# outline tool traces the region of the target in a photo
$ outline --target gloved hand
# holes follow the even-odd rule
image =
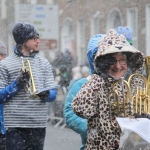
[[[136,118],[146,118],[150,119],[150,114],[146,114],[144,113],[140,114],[134,113],[133,117],[134,116]]]
[[[26,71],[21,71],[19,76],[17,77],[16,82],[17,80],[17,85],[18,85],[24,88],[27,84],[28,85],[29,80],[30,76],[29,72],[25,70]]]
[[[38,94],[37,94],[42,101],[44,102],[48,97],[50,93],[50,91],[48,90],[41,92]]]

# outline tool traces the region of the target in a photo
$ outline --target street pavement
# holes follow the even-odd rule
[[[57,123],[52,123],[52,120],[53,122],[56,115],[58,117],[57,121],[63,121],[63,110],[65,101],[65,97],[63,93],[63,88],[59,88],[57,92],[57,96],[55,101],[51,103],[50,104],[48,109],[51,116],[51,119],[47,119],[50,120],[47,122],[46,137],[44,146],[44,150],[80,150],[81,142],[80,135],[76,133],[70,129],[66,127],[62,129],[63,122],[60,122],[62,123],[58,125]]]
[[[61,130],[60,126],[56,128],[49,122],[48,121],[46,133],[46,137],[44,146],[44,150],[79,150],[81,145],[80,135],[76,133],[70,129],[66,127],[62,129]]]

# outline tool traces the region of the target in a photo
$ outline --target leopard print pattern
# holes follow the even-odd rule
[[[142,77],[141,79],[141,76],[136,75],[134,76],[133,77],[131,80],[129,84],[131,89],[131,93],[133,97],[136,93],[137,89],[138,88],[144,90],[146,90],[146,83]],[[145,78],[144,75],[143,77]]]
[[[108,97],[109,99],[109,94],[112,88],[112,83],[113,85],[114,81],[109,82],[109,80],[105,82],[105,80],[99,76],[95,74],[94,74],[90,80],[84,85],[78,94],[77,94],[72,103],[72,107],[74,112],[79,116],[87,119],[88,121],[88,135],[87,142],[85,146],[85,150],[117,150],[119,145],[120,135],[121,132],[120,129],[116,128],[113,127],[111,121],[110,122],[109,102]],[[115,88],[118,92],[119,101],[123,101],[122,86],[118,83]],[[123,86],[125,94],[126,94],[128,90],[126,86]],[[111,102],[115,101],[113,100],[115,99],[111,98]],[[139,82],[142,83],[141,79]],[[134,82],[132,82],[132,83],[136,83]],[[138,84],[137,81],[136,82]]]
[[[98,59],[96,58],[98,57],[106,54],[120,52],[128,52],[137,53],[137,52],[141,53],[137,50],[132,46],[131,46],[123,35],[119,34],[113,29],[112,29],[110,30],[109,30],[107,34],[104,38],[100,40],[98,46],[99,44],[99,47],[95,57],[94,60]]]

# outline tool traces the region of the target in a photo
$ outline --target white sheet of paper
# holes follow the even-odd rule
[[[146,141],[149,143],[150,143],[150,120],[146,118],[130,119],[132,118],[118,118],[120,117],[116,118],[117,121],[122,131],[122,132],[127,129],[136,133]]]

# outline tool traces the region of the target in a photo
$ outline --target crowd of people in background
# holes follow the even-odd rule
[[[67,49],[64,53],[60,52],[56,53],[56,57],[52,62],[53,71],[55,79],[55,83],[59,85],[60,85],[60,87],[57,92],[57,94],[56,101],[53,102],[48,104],[48,115],[47,119],[49,122],[49,117],[59,117],[63,118],[63,111],[65,103],[65,100],[68,92],[71,87],[75,82],[84,77],[87,77],[90,73],[89,66],[87,62],[85,62],[79,65],[77,65],[77,63],[73,57],[72,56],[70,51],[68,50]],[[54,123],[58,121],[59,120],[53,120],[52,123]]]
[[[89,74],[89,65],[85,62],[79,65],[77,65],[77,64],[73,57],[72,56],[70,51],[68,50],[67,50],[63,53],[58,52],[56,55],[56,58],[52,61],[51,65],[52,64],[54,76],[55,78],[55,82],[61,86],[63,87],[67,87],[67,89],[69,85],[71,80],[77,80],[83,77],[87,77]]]
[[[54,76],[57,77],[59,76],[60,78],[58,82],[61,86],[65,86],[66,87],[68,86],[70,81],[72,78],[72,72],[70,71],[73,67],[74,63],[73,57],[72,57],[70,52],[67,50],[66,49],[65,53],[58,52],[58,54],[56,54],[56,57],[52,63],[53,68]]]

